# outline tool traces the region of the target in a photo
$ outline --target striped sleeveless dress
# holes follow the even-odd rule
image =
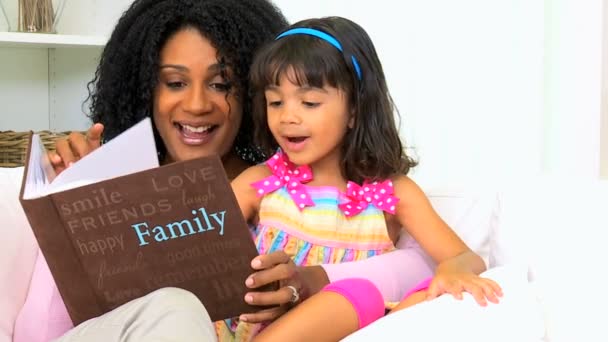
[[[298,208],[284,186],[273,192],[265,194],[260,204],[259,221],[253,232],[255,243],[260,254],[265,254],[277,251],[283,251],[292,256],[294,263],[299,266],[304,266],[345,262],[361,260],[393,250],[394,246],[388,234],[384,213],[373,205],[369,205],[361,212],[354,216],[346,217],[337,205],[344,201],[338,188],[326,186],[304,186],[315,205],[302,209]],[[248,341],[260,331],[262,324],[250,324],[233,319],[215,323],[219,341]]]

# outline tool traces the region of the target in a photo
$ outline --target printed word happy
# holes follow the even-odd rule
[[[111,235],[87,241],[82,241],[76,238],[76,244],[81,255],[95,254],[99,253],[103,255],[108,254],[114,254],[115,251],[120,251],[124,250],[124,243],[122,233],[117,235]]]

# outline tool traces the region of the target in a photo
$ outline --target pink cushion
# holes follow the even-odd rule
[[[73,325],[42,253],[39,252],[26,301],[15,322],[13,342],[38,342],[49,341],[62,335],[74,326]]]
[[[37,244],[18,200],[23,168],[0,168],[0,234],[1,238],[0,259],[0,342],[10,342],[12,338],[14,321],[26,298],[37,252]]]

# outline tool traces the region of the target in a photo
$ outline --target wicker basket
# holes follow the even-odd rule
[[[29,132],[0,131],[0,167],[16,167],[23,166],[27,151]],[[36,132],[40,137],[47,150],[52,151],[55,147],[55,142],[58,138],[67,137],[70,132],[62,132],[40,131],[41,132]]]

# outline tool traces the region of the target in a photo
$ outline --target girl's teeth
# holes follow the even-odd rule
[[[188,125],[183,124],[182,126],[184,129],[194,133],[202,133],[208,130],[211,126],[204,126],[196,127]]]

